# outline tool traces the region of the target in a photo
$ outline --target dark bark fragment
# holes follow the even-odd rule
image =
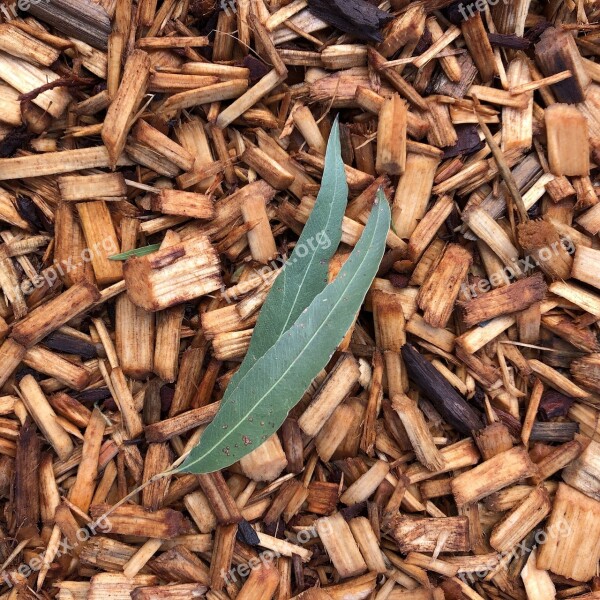
[[[315,15],[340,30],[353,35],[359,39],[378,42],[383,40],[380,30],[384,25],[393,19],[393,15],[383,11],[363,0],[309,0],[309,9]]]
[[[402,348],[402,356],[405,362],[410,378],[418,385],[425,395],[432,403],[447,423],[462,433],[468,435],[473,431],[483,428],[483,422],[480,416],[432,365],[410,344],[405,344]]]

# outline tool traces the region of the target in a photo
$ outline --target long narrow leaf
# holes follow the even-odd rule
[[[125,261],[129,258],[134,257],[139,257],[147,255],[155,252],[160,249],[161,244],[155,244],[135,249],[122,253],[123,254],[112,255],[108,257],[109,260],[118,261]]]
[[[259,446],[279,428],[290,410],[300,399],[316,375],[324,368],[353,322],[381,262],[390,225],[390,208],[381,190],[361,238],[335,280],[316,296],[310,305],[297,320],[278,340],[248,371],[239,383],[229,403],[222,406],[212,423],[208,426],[199,443],[181,466],[181,470],[199,473],[212,472],[229,466]]]
[[[313,210],[304,228],[292,254],[274,283],[262,309],[252,337],[250,346],[242,365],[230,382],[223,403],[227,402],[228,398],[244,375],[267,351],[294,322],[300,314],[325,287],[327,283],[328,263],[335,252],[341,240],[341,224],[346,209],[348,194],[348,187],[342,159],[338,120],[336,118],[329,139],[325,160],[325,167],[320,190]]]

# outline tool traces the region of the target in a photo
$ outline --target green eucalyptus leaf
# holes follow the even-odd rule
[[[342,158],[338,119],[336,119],[332,128],[327,147],[324,172],[320,190],[314,207],[293,252],[275,281],[262,308],[244,361],[230,382],[222,403],[227,403],[228,398],[244,375],[267,351],[292,324],[318,293],[324,289],[327,283],[328,265],[341,240],[341,226],[347,203],[348,187]]]
[[[334,281],[318,294],[296,320],[248,370],[239,382],[228,403],[222,405],[214,420],[204,432],[199,442],[179,469],[199,473],[213,472],[227,467],[257,448],[281,426],[291,408],[296,405],[312,381],[326,365],[351,326],[379,267],[384,252],[391,219],[388,202],[380,189],[364,232]]]
[[[132,257],[139,257],[147,255],[155,252],[160,249],[161,244],[154,244],[143,247],[135,249],[130,250],[121,254],[113,255],[109,257],[108,256],[109,260],[118,261],[125,261]]]

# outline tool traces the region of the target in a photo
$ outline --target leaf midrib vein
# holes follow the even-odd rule
[[[301,290],[308,275],[310,268],[314,262],[317,253],[313,253],[298,287],[296,294],[293,299],[292,310],[289,311],[288,316],[284,324],[280,330],[279,334],[285,332],[291,318],[292,312],[296,305]],[[334,187],[332,194],[334,197],[338,189],[340,178],[336,168]],[[335,202],[330,202],[330,208],[327,219],[327,224],[335,208]],[[284,297],[285,295],[286,280],[284,278]],[[345,179],[345,173],[342,168],[342,170]]]

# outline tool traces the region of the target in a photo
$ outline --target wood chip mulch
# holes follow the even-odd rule
[[[600,5],[592,0],[419,1],[297,0],[2,0],[0,12],[0,599],[415,600],[600,600],[600,341],[600,201]],[[329,268],[332,280],[360,236],[380,186],[393,207],[386,254],[353,328],[276,435],[233,467],[210,475],[170,474],[128,498],[133,489],[162,472],[197,443],[245,354],[262,303],[312,211],[323,171],[326,142],[337,115],[350,194],[341,245]],[[154,251],[122,261],[108,257],[148,246]]]

